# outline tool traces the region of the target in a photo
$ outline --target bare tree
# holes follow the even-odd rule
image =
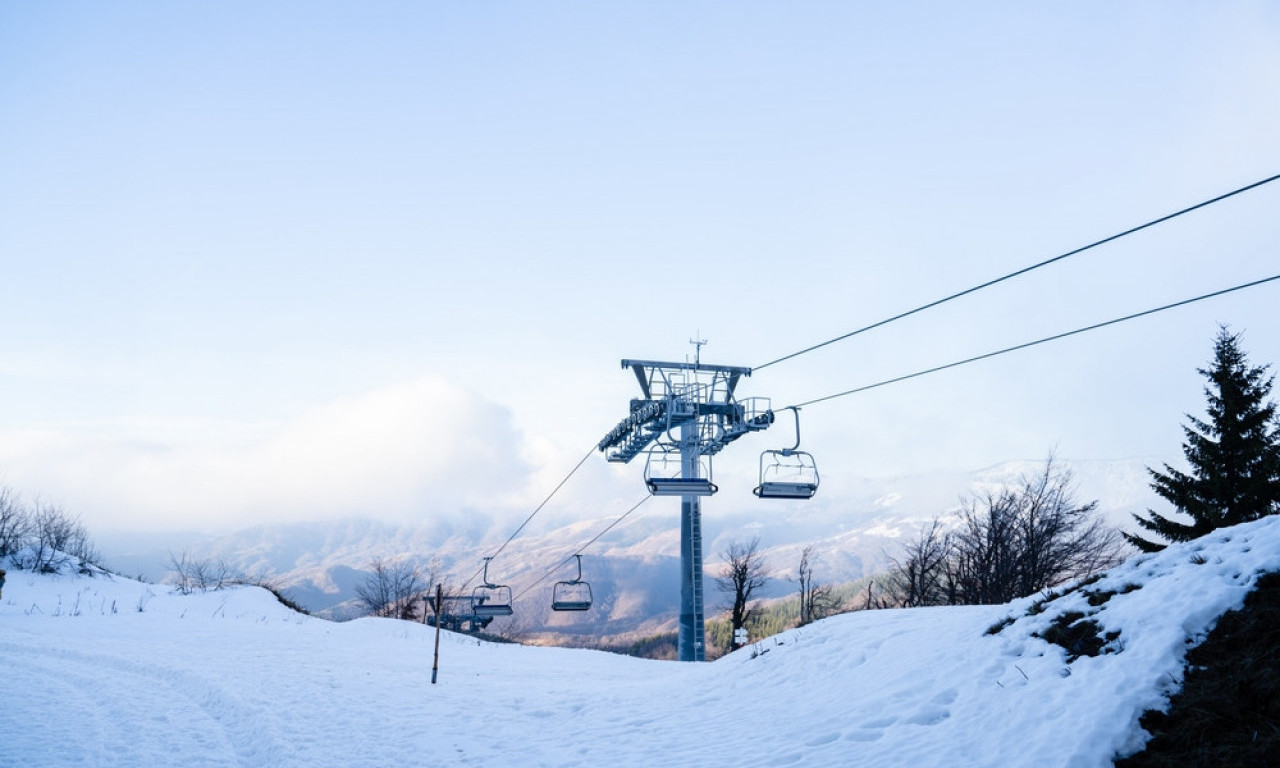
[[[369,566],[369,572],[356,589],[357,596],[367,611],[375,616],[386,616],[388,609],[393,603],[393,578],[390,573],[391,566],[381,558],[377,558]]]
[[[357,595],[364,606],[372,615],[410,620],[417,620],[419,607],[426,585],[421,567],[406,560],[393,563],[378,557],[369,566],[370,572],[356,589]]]
[[[732,596],[731,613],[731,626],[735,639],[731,641],[731,647],[737,648],[736,631],[744,627],[752,611],[750,603],[753,597],[768,581],[767,568],[763,555],[759,550],[759,538],[755,537],[749,544],[733,543],[720,555],[726,562],[721,574],[715,578],[718,590]]]
[[[935,518],[931,523],[923,527],[914,539],[909,540],[905,546],[902,561],[891,558],[892,570],[887,583],[893,601],[903,607],[913,607],[944,604],[948,602],[948,561],[952,544],[950,536],[939,518]]]
[[[960,525],[954,534],[950,574],[956,586],[954,597],[960,604],[991,604],[1007,602],[1017,596],[1017,585],[1021,580],[1018,574],[1017,499],[1010,490],[984,494],[964,501],[959,512]]]
[[[866,585],[866,589],[860,603],[855,605],[852,610],[859,611],[887,609],[899,605],[894,596],[894,591],[891,584],[887,586],[873,578],[869,578]],[[876,590],[879,586],[881,595],[877,596]]]
[[[423,589],[434,595],[434,585],[440,584],[444,595],[450,595],[455,591],[449,574],[445,572],[443,564],[438,557],[431,557],[426,566],[426,571],[423,579],[425,583]]]
[[[1027,595],[1069,579],[1084,577],[1118,563],[1124,550],[1123,534],[1106,524],[1097,513],[1097,500],[1082,505],[1075,499],[1077,488],[1071,471],[1054,465],[1054,457],[1050,454],[1041,473],[1023,478],[1020,494],[1019,539],[1022,544],[1019,593]]]
[[[0,557],[6,557],[15,554],[26,545],[31,533],[31,523],[28,513],[17,494],[7,487],[0,487]]]
[[[835,600],[831,585],[816,582],[813,569],[816,558],[812,546],[806,546],[802,552],[798,573],[800,604],[799,626],[805,625],[829,615],[836,607]]]
[[[1096,515],[1097,501],[1081,504],[1075,500],[1075,486],[1070,472],[1055,466],[1052,454],[1040,474],[1023,477],[1019,486],[977,496],[964,502],[959,513],[959,528],[953,533],[948,561],[949,602],[965,604],[997,604],[1028,595],[1070,579],[1083,577],[1117,563],[1124,547],[1119,532],[1107,526]]]

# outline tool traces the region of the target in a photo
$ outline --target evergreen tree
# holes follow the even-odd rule
[[[1266,374],[1269,366],[1251,367],[1239,346],[1239,335],[1222,328],[1215,342],[1215,356],[1211,370],[1198,369],[1211,383],[1204,389],[1208,400],[1208,421],[1186,416],[1191,424],[1183,427],[1186,438],[1182,449],[1192,472],[1182,473],[1166,464],[1163,472],[1148,468],[1154,490],[1192,520],[1188,525],[1147,510],[1147,516],[1133,515],[1139,526],[1171,542],[1191,540],[1220,527],[1233,525],[1280,512],[1280,423],[1277,419],[1275,403],[1267,400],[1274,378]],[[1167,545],[1126,533],[1126,539],[1144,551],[1158,551]]]

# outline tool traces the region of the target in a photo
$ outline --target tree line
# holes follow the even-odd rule
[[[798,606],[796,627],[838,612],[869,608],[1001,603],[1037,592],[1067,580],[1084,577],[1117,563],[1126,548],[1120,532],[1108,526],[1097,514],[1097,502],[1079,503],[1072,474],[1049,457],[1040,472],[1022,477],[1016,485],[982,493],[965,500],[951,518],[936,517],[905,545],[887,577],[867,581],[856,596],[837,599],[835,587],[816,578],[817,559],[813,547],[804,548],[796,576]],[[752,599],[765,584],[768,568],[757,538],[746,545],[732,545],[722,554],[725,564],[717,580],[718,588],[732,598],[727,605],[733,630],[746,626],[753,615]]]

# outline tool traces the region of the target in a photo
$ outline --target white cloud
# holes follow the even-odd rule
[[[524,438],[505,407],[433,376],[384,388],[314,408],[285,423],[267,426],[194,421],[162,424],[150,419],[109,425],[77,424],[0,434],[0,480],[27,495],[41,494],[82,515],[89,527],[223,528],[268,521],[328,519],[356,515],[408,521],[474,509],[490,515],[522,505],[533,470],[525,456]]]

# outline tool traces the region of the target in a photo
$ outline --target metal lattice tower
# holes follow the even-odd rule
[[[679,659],[685,662],[705,660],[701,515],[701,497],[713,494],[717,488],[711,481],[711,457],[733,441],[750,432],[766,429],[774,420],[766,398],[735,399],[734,392],[742,376],[750,376],[750,368],[700,363],[700,342],[698,358],[692,363],[622,360],[622,367],[633,369],[644,397],[630,401],[630,414],[599,442],[598,447],[611,462],[629,462],[642,453],[646,454],[645,480],[654,495],[681,496],[681,606],[679,624]]]

